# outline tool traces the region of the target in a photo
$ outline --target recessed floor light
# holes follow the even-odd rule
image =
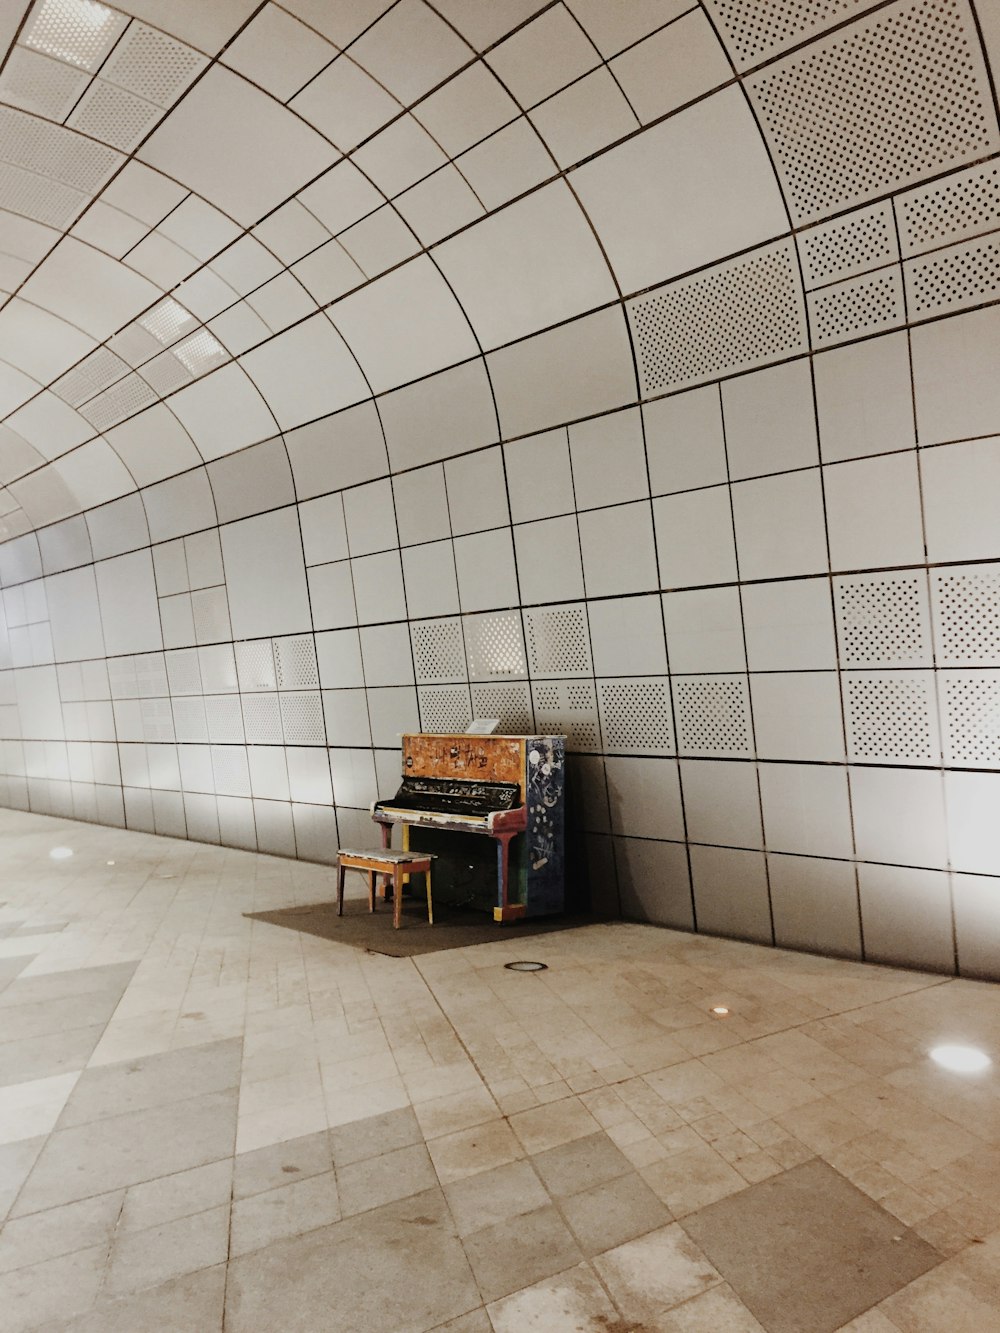
[[[990,1057],[984,1052],[973,1047],[954,1044],[946,1044],[933,1048],[930,1052],[931,1058],[941,1066],[953,1072],[968,1073],[982,1072],[992,1064]]]
[[[722,1017],[723,1016],[728,1016],[730,1012],[729,1008],[725,1006],[720,1005],[716,1006],[713,1006],[710,1012],[714,1015]]]
[[[105,863],[109,866],[113,866],[116,864],[115,860],[111,859],[113,860],[109,860]]]
[[[65,847],[57,847],[50,850],[49,854],[51,859],[56,860],[63,860],[72,857],[74,853],[72,849]]]
[[[531,972],[547,970],[547,965],[543,963],[535,961],[515,961],[504,965],[505,969],[523,972]]]

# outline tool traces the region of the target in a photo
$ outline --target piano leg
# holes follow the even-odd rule
[[[509,858],[509,842],[516,833],[512,832],[507,834],[501,833],[497,835],[498,881],[498,904],[494,909],[494,920],[501,923],[522,918],[525,913],[525,906],[521,904],[512,904],[508,902]]]

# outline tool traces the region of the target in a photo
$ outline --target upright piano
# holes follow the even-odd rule
[[[434,852],[438,858],[434,872],[435,893],[447,901],[491,906],[496,922],[563,911],[565,866],[565,738],[561,736],[484,736],[423,733],[402,737],[402,783],[394,798],[373,802],[370,813],[381,829],[383,847],[390,846],[394,825],[402,825],[403,845],[410,850]]]

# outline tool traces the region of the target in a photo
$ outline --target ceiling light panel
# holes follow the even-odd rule
[[[56,121],[62,121],[72,108],[87,84],[88,78],[86,73],[36,52],[30,51],[18,46],[14,48],[0,78],[0,100],[8,104]]]
[[[129,22],[128,18],[93,0],[41,0],[34,10],[23,39],[24,45],[92,73],[98,68]]]
[[[168,297],[138,319],[139,323],[163,345],[167,346],[194,327],[196,320],[176,301]]]
[[[196,376],[204,373],[228,359],[228,354],[220,342],[207,329],[202,329],[174,347],[174,354],[188,370],[191,374]]]

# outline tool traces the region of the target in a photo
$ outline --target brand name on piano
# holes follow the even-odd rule
[[[443,748],[435,757],[439,762],[448,764],[451,768],[458,770],[473,769],[483,769],[488,766],[489,758],[485,752],[472,746],[458,746],[453,744]],[[412,767],[414,762],[412,755],[406,757],[406,767]]]

